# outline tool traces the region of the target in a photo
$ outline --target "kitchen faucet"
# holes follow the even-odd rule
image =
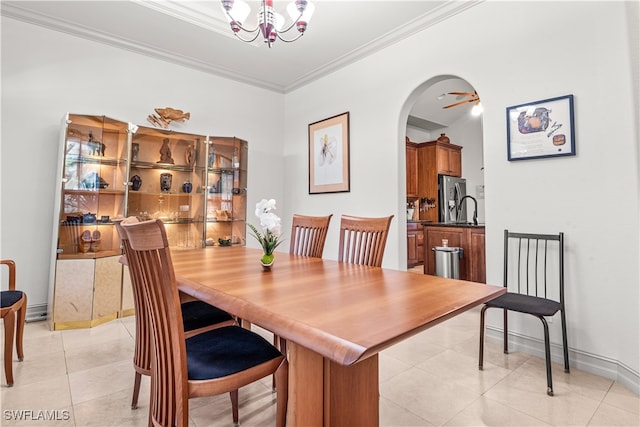
[[[460,199],[459,202],[457,209],[457,217],[459,217],[460,212],[462,208],[462,204],[465,199],[468,198],[472,199],[474,203],[473,222],[474,225],[478,225],[477,216],[477,201],[475,197],[468,195],[466,195]]]

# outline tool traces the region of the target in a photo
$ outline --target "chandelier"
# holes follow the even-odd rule
[[[241,40],[249,43],[254,41],[262,34],[265,43],[270,47],[278,38],[284,42],[293,42],[303,35],[315,8],[311,2],[306,0],[294,0],[288,5],[287,11],[293,22],[285,26],[285,20],[282,15],[274,11],[273,0],[262,0],[257,14],[257,23],[254,28],[247,28],[243,25],[251,11],[249,5],[241,0],[221,0],[222,6],[231,28],[235,35]],[[287,39],[286,34],[296,26],[297,33]],[[243,32],[248,34],[247,38],[242,37]]]

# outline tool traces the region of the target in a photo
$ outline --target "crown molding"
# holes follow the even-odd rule
[[[193,57],[171,52],[126,38],[118,34],[98,30],[77,23],[35,12],[21,6],[21,2],[1,2],[1,15],[63,33],[119,48],[236,81],[281,93],[286,93],[306,85],[335,71],[383,49],[485,1],[483,0],[467,0],[465,1],[446,1],[428,12],[408,22],[402,27],[381,35],[368,43],[343,55],[300,77],[287,86],[279,85],[245,75],[216,64],[205,62]],[[147,1],[131,0],[135,3],[228,37],[234,37],[228,26],[226,20],[211,14],[210,10],[197,2],[184,2],[151,0]]]

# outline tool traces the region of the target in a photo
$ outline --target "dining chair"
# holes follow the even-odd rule
[[[293,215],[289,251],[292,254],[320,258],[322,258],[323,251],[330,221],[333,215],[323,216],[310,216],[295,214]]]
[[[16,290],[16,266],[14,260],[1,260],[0,265],[6,265],[8,268],[8,290],[0,291],[0,303],[1,307],[0,312],[4,327],[4,367],[6,380],[9,387],[13,386],[14,381],[13,374],[13,354],[14,332],[18,360],[22,361],[24,357],[23,346],[23,336],[27,304],[27,297],[26,293],[20,290]]]
[[[564,368],[566,373],[570,373],[568,351],[564,291],[564,236],[562,232],[558,234],[537,234],[510,232],[504,229],[504,249],[503,284],[507,289],[507,293],[487,302],[481,310],[480,325],[479,370],[483,369],[485,311],[490,308],[503,308],[503,339],[504,353],[508,355],[508,310],[532,315],[538,318],[543,325],[547,381],[547,395],[553,396],[549,327],[545,317],[551,317],[560,312],[563,344]]]
[[[134,357],[133,361],[135,374],[131,408],[137,409],[142,374],[150,377],[152,352],[151,343],[151,327],[142,292],[142,285],[133,282],[141,277],[140,273],[142,266],[137,263],[138,257],[127,257],[131,252],[131,247],[128,238],[121,225],[121,221],[113,221],[121,240],[129,271],[132,284],[134,307],[136,315],[136,327]],[[236,324],[235,319],[228,313],[216,307],[199,300],[187,300],[180,294],[181,299],[180,307],[183,318],[184,330],[186,338],[208,330],[223,326]],[[128,222],[138,222],[137,218],[129,217]],[[237,404],[233,409],[235,414],[237,410]]]
[[[159,220],[136,222],[124,220],[121,224],[132,250],[127,254],[128,259],[142,267],[140,271],[132,270],[131,274],[139,276],[131,283],[141,285],[142,294],[150,320],[153,353],[151,383],[151,401],[155,402],[151,408],[150,425],[162,427],[169,426],[188,427],[189,398],[208,396],[229,392],[233,403],[238,401],[238,389],[276,372],[277,386],[276,423],[280,426],[286,425],[286,409],[288,393],[288,363],[284,355],[262,337],[255,333],[236,325],[220,327],[185,339],[182,313],[173,265],[164,224]],[[239,421],[234,412],[234,424]]]
[[[341,219],[340,230],[338,261],[356,264],[360,264],[380,267],[382,263],[388,232],[393,215],[387,217],[371,218],[342,215]]]

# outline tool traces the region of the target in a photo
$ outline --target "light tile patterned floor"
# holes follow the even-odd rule
[[[566,375],[560,365],[554,366],[554,397],[547,397],[544,360],[521,353],[502,355],[500,342],[488,340],[484,371],[477,370],[478,309],[474,309],[383,351],[380,356],[380,416],[382,426],[549,426],[640,426],[640,398],[620,384],[576,369]],[[25,335],[25,361],[14,363],[15,386],[11,388],[6,387],[3,373],[1,394],[2,426],[147,426],[149,380],[143,379],[139,410],[130,410],[130,403],[134,374],[132,369],[134,320],[131,316],[88,330],[49,331],[45,322],[27,323]],[[274,425],[276,396],[271,392],[271,378],[267,378],[240,391],[240,423],[244,426]],[[209,398],[191,399],[190,404],[190,426],[232,426],[228,394]],[[269,338],[269,332],[258,331]]]

